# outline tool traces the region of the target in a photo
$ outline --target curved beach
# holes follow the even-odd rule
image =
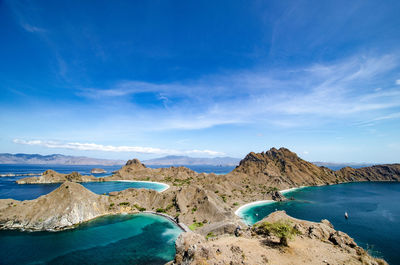
[[[246,220],[243,217],[242,213],[252,207],[257,206],[269,204],[274,203],[276,203],[276,201],[272,200],[259,200],[261,201],[257,201],[245,204],[241,206],[235,211],[235,215],[239,216],[246,224],[248,224]],[[282,194],[285,194],[291,192],[295,190],[301,189],[307,187],[305,186],[299,186],[301,187],[296,187],[282,190],[278,191]]]
[[[158,184],[160,185],[165,187],[157,192],[163,192],[169,189],[170,187],[170,185],[166,184],[166,183],[150,181],[146,181],[130,180],[111,180],[117,182],[122,182],[139,183],[145,183]]]

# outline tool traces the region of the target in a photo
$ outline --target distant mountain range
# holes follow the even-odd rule
[[[329,168],[333,170],[338,170],[345,167],[359,168],[364,167],[368,167],[374,165],[370,163],[342,163],[324,162],[311,162],[314,164],[318,166],[323,166]]]
[[[0,153],[0,164],[40,164],[63,165],[103,165],[107,166],[116,165],[121,165],[125,164],[125,161],[119,160],[99,159],[80,156],[70,156],[58,154],[47,155],[31,154],[18,154]]]
[[[41,164],[64,165],[103,165],[107,166],[116,165],[123,165],[127,162],[122,160],[99,159],[81,156],[72,156],[57,154],[46,155],[34,154],[20,154],[0,153],[0,164]],[[159,158],[151,159],[143,161],[143,163],[150,166],[157,165],[163,166],[198,165],[221,166],[237,166],[242,159],[230,157],[198,158],[186,156],[171,156],[173,155]],[[373,164],[359,163],[342,163],[320,162],[311,162],[318,166],[324,166],[336,170],[348,166],[355,168],[370,166]]]
[[[142,161],[146,165],[172,165],[176,166],[181,165],[197,165],[224,166],[237,166],[241,160],[239,158],[227,157],[204,158],[197,158],[185,156],[166,156],[159,158]]]

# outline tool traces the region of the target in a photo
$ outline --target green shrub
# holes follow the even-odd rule
[[[113,207],[115,204],[114,203],[110,203],[110,207]]]
[[[189,229],[191,229],[193,231],[197,229],[198,228],[203,226],[203,223],[199,222],[196,222],[194,223],[190,225],[189,224]]]
[[[142,212],[147,210],[145,209],[147,208],[140,207],[139,205],[135,204],[134,203],[134,207],[138,210]]]
[[[156,212],[161,213],[166,213],[166,210],[162,208],[158,208],[157,207]]]
[[[275,192],[280,190],[276,187],[268,187],[267,189],[267,193],[270,193]]]
[[[131,204],[128,202],[122,202],[118,204],[121,206],[128,206]]]
[[[206,239],[208,239],[216,236],[212,233],[214,232],[210,232],[206,235]]]
[[[222,198],[223,202],[224,202],[228,201],[226,199],[226,195],[224,194],[219,196]]]
[[[264,222],[263,223],[254,225],[253,228],[257,234],[260,234],[268,236],[273,235],[279,238],[280,240],[280,244],[286,246],[288,246],[288,240],[294,239],[293,238],[293,237],[301,233],[295,228],[293,226],[290,222],[291,221],[279,221],[274,223]]]

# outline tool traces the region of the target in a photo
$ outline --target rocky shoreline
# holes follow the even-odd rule
[[[145,212],[149,211],[168,215],[179,224],[185,224],[195,232],[195,238],[211,236],[216,237],[231,237],[238,226],[245,227],[244,223],[235,213],[240,205],[262,200],[280,200],[284,199],[277,191],[303,186],[330,185],[344,182],[365,181],[400,181],[400,164],[376,166],[358,169],[345,168],[337,171],[315,165],[303,160],[285,148],[273,149],[259,154],[249,153],[233,171],[225,175],[198,173],[184,167],[176,167],[152,169],[148,168],[136,159],[128,161],[126,165],[109,177],[99,178],[77,174],[62,174],[52,171],[46,171],[42,176],[22,179],[17,183],[63,183],[60,187],[51,193],[30,201],[0,200],[0,229],[17,229],[35,231],[47,230],[51,231],[68,229],[82,223],[104,215]],[[137,189],[129,189],[117,192],[112,192],[107,196],[94,194],[76,182],[107,181],[118,181],[154,181],[168,184],[171,188],[161,193],[153,190]],[[192,264],[176,259],[175,264]],[[365,264],[385,264],[369,262]],[[185,238],[177,240],[181,243]],[[251,242],[254,238],[246,238]]]

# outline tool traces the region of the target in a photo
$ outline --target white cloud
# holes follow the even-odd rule
[[[395,81],[396,85],[400,85],[400,79],[398,79]]]
[[[213,156],[224,155],[224,153],[211,150],[181,150],[165,149],[149,147],[131,146],[120,146],[104,145],[92,143],[85,143],[73,142],[65,143],[54,141],[31,140],[15,139],[12,141],[17,144],[31,145],[42,146],[48,148],[69,149],[73,150],[86,151],[94,151],[117,152],[130,152],[144,154],[171,155],[202,155]]]

